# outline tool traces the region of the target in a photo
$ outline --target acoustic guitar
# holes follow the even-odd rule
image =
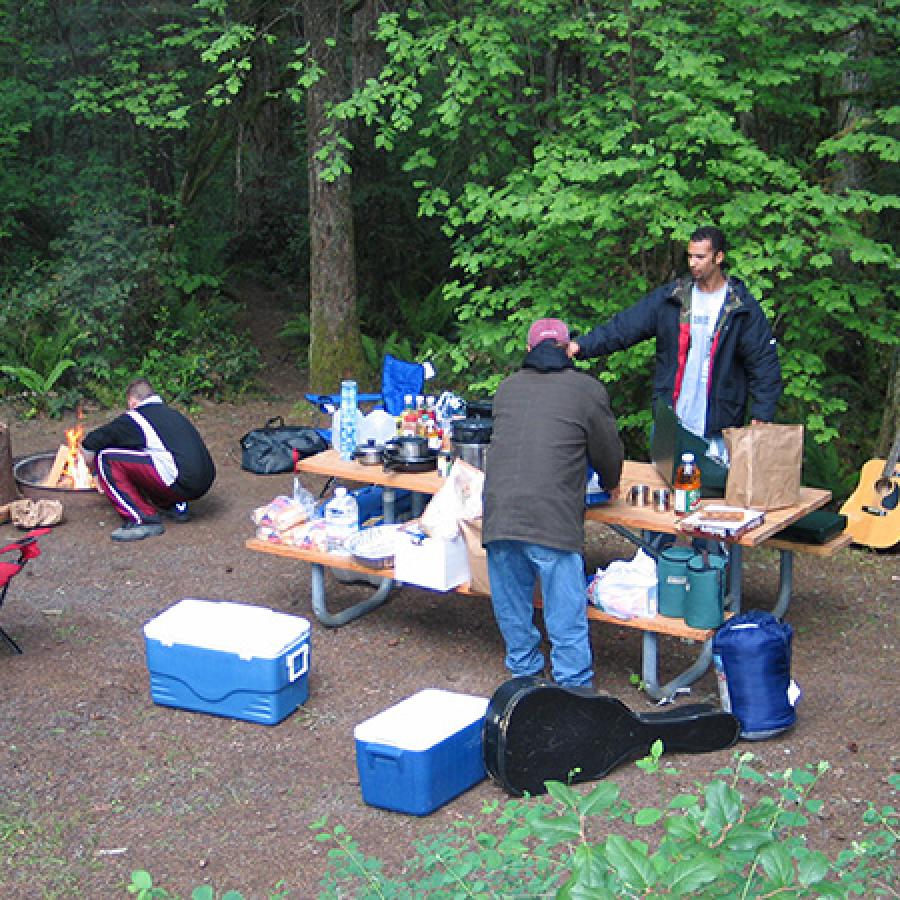
[[[842,506],[840,512],[847,517],[846,530],[852,535],[854,542],[875,549],[889,549],[900,541],[900,471],[897,466],[900,455],[900,431],[898,431],[887,461],[880,459],[869,460],[862,467],[857,488]]]
[[[730,748],[739,738],[741,725],[737,717],[706,704],[695,704],[660,713],[636,714],[615,697],[594,694],[583,689],[561,687],[536,677],[514,678],[497,688],[487,707],[482,743],[486,772],[513,796],[544,794],[546,781],[582,782],[601,778],[622,762],[647,755],[656,739],[662,740],[665,752],[708,752]]]

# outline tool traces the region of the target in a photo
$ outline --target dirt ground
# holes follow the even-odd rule
[[[240,890],[249,898],[264,898],[282,880],[295,897],[315,896],[327,860],[308,825],[324,816],[343,825],[396,874],[414,842],[506,795],[487,779],[429,817],[417,818],[365,806],[355,770],[354,725],[423,688],[433,687],[488,697],[505,679],[502,646],[487,600],[403,588],[381,609],[340,629],[319,625],[311,611],[309,566],[245,550],[253,529],[249,513],[289,487],[289,476],[256,476],[240,471],[240,435],[276,413],[299,422],[302,384],[289,358],[271,338],[266,344],[271,390],[264,401],[205,406],[193,415],[217,462],[218,477],[210,496],[194,504],[191,523],[168,525],[164,536],[132,544],[112,543],[115,514],[101,502],[67,510],[67,520],[41,541],[43,554],[12,582],[0,621],[25,652],[16,656],[0,645],[0,897],[123,897],[132,870],[144,868],[173,895],[186,896],[199,883]],[[833,857],[856,838],[867,801],[895,802],[886,778],[898,769],[896,724],[898,556],[849,548],[828,561],[802,555],[796,561],[794,598],[787,618],[795,629],[792,673],[804,692],[796,728],[776,740],[737,745],[756,754],[761,772],[827,760],[832,767],[817,792],[827,803],[808,831],[810,843]],[[306,705],[275,727],[158,707],[150,700],[142,624],[182,597],[232,599],[306,617],[312,622],[310,695]],[[597,685],[641,713],[656,706],[629,681],[640,669],[640,636],[627,630],[593,623]],[[772,609],[777,585],[777,557],[771,550],[747,551],[743,608]],[[56,449],[69,422],[10,420],[15,456]],[[675,782],[689,788],[732,760],[732,751],[669,758],[681,772]],[[588,561],[592,567],[634,552],[624,541],[598,525],[589,532]],[[635,805],[656,800],[658,787],[629,764],[610,774]],[[664,676],[685,666],[694,648],[670,638],[663,645]],[[717,699],[714,677],[708,672],[681,703]],[[365,589],[336,583],[327,576],[335,607],[359,598]],[[3,544],[22,534],[8,524],[0,526]],[[109,412],[89,411],[88,426],[108,419]],[[307,486],[318,492],[323,481],[308,477]]]

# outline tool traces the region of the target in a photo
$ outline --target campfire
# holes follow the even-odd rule
[[[95,488],[95,481],[81,454],[81,444],[84,434],[84,428],[80,421],[83,415],[79,407],[78,412],[78,420],[75,426],[65,431],[66,443],[60,445],[50,470],[43,482],[43,486],[82,490]]]

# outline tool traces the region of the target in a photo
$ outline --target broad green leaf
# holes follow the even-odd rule
[[[809,887],[818,882],[824,880],[828,873],[830,866],[828,858],[822,852],[809,852],[800,857],[797,868],[799,880],[804,887]]]
[[[770,843],[761,849],[758,858],[764,870],[770,879],[779,887],[789,884],[793,877],[793,868],[790,853],[781,843]]]
[[[639,826],[649,826],[657,823],[664,814],[660,809],[651,807],[646,807],[637,811],[634,818],[635,824]]]
[[[602,781],[587,794],[580,799],[578,806],[580,813],[586,816],[597,815],[614,804],[620,796],[620,788],[612,782]]]
[[[636,842],[631,842],[618,835],[610,835],[605,842],[606,857],[611,865],[625,884],[642,891],[653,886],[656,880],[656,873],[645,852],[639,849]]]
[[[708,853],[677,862],[666,870],[662,880],[669,888],[671,893],[676,896],[687,896],[696,893],[703,887],[715,881],[723,871],[723,863],[710,853]]]

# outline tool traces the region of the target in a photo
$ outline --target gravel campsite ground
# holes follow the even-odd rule
[[[0,621],[25,650],[19,656],[0,646],[0,897],[124,897],[132,869],[148,869],[156,884],[181,897],[203,881],[262,899],[282,881],[296,898],[316,895],[328,852],[308,826],[323,817],[342,824],[395,874],[417,840],[506,797],[499,787],[487,780],[426,818],[377,810],[362,803],[355,765],[353,726],[427,686],[488,697],[505,679],[501,644],[488,601],[403,588],[380,610],[339,629],[320,626],[311,611],[309,566],[248,551],[243,544],[252,534],[251,511],[289,488],[288,476],[257,477],[239,469],[239,437],[274,414],[298,422],[299,380],[272,367],[272,394],[240,405],[204,405],[193,415],[215,458],[219,475],[210,496],[194,504],[192,522],[168,525],[164,536],[130,545],[109,541],[116,517],[103,503],[69,512],[65,522],[40,541],[43,554],[12,582]],[[897,770],[897,616],[900,568],[898,555],[852,548],[827,559],[798,557],[789,620],[795,628],[793,674],[804,692],[796,728],[775,740],[737,745],[756,754],[759,771],[779,771],[826,759],[832,767],[816,790],[826,804],[808,829],[809,843],[833,857],[856,838],[867,801],[897,804],[886,778]],[[312,622],[310,696],[304,707],[273,728],[156,706],[150,701],[142,625],[184,596],[236,600],[306,617]],[[629,679],[640,670],[640,636],[630,630],[593,624],[598,686],[643,713],[656,706]],[[777,557],[772,550],[747,551],[744,608],[772,609],[777,585]],[[56,449],[69,422],[8,420],[15,456]],[[669,759],[679,770],[672,787],[690,787],[733,759],[732,750]],[[658,784],[627,763],[609,775],[634,805],[657,800]],[[597,526],[590,528],[587,557],[592,568],[633,552],[624,540]],[[708,672],[681,703],[717,699],[715,680]],[[663,657],[667,669],[696,649],[666,638]],[[364,588],[336,584],[328,577],[336,605],[356,599]],[[0,527],[3,544],[21,535],[8,523]],[[88,427],[107,419],[108,411],[88,411]],[[324,481],[308,477],[307,486],[318,492]]]

